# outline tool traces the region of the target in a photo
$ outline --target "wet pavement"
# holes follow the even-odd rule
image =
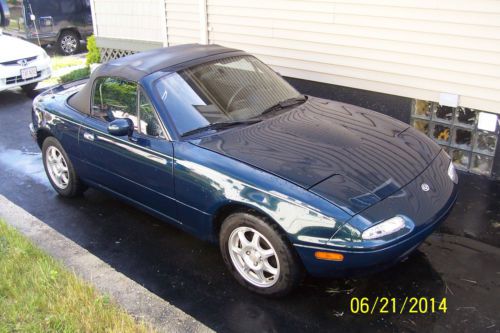
[[[270,300],[246,292],[227,274],[217,247],[198,240],[106,194],[91,189],[81,198],[69,200],[56,196],[45,177],[38,147],[30,138],[27,126],[30,120],[31,100],[19,91],[0,92],[0,193],[138,283],[208,326],[218,331],[256,332],[295,331],[333,331],[354,332],[369,331],[500,332],[500,183],[472,175],[461,174],[459,198],[455,208],[439,230],[405,261],[384,272],[367,277],[344,280],[323,280],[308,278],[296,292],[284,299]],[[375,308],[374,314],[355,314],[350,311],[350,304],[356,298],[367,297],[371,305],[379,297],[396,298],[397,314],[380,314],[380,307]],[[407,307],[401,314],[400,309],[407,297],[423,297],[447,300],[447,311],[431,313],[410,314]]]

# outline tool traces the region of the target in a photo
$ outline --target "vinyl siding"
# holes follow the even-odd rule
[[[441,91],[460,95],[460,105],[500,113],[500,1],[425,0],[417,1],[363,0],[341,1],[246,1],[208,0],[209,42],[243,49],[254,54],[277,70],[283,75],[414,98],[438,101]]]
[[[92,0],[97,30],[97,36],[102,38],[134,40],[154,42],[163,42],[163,36],[161,28],[161,21],[164,17],[159,9],[161,8],[158,0],[143,0],[139,1],[133,0]]]
[[[200,21],[198,0],[164,0],[166,4],[168,41],[168,45],[173,45],[191,43],[198,43],[200,40]]]

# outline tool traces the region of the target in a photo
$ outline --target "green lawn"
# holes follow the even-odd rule
[[[81,65],[85,65],[86,59],[81,57],[75,56],[55,56],[51,57],[51,67],[52,71],[55,71],[62,68],[76,66]]]
[[[17,231],[0,220],[0,333],[13,332],[151,332],[153,328],[143,323],[138,323],[109,299],[109,297],[101,295],[90,285],[81,280],[73,273],[68,271],[58,262],[34,246]]]

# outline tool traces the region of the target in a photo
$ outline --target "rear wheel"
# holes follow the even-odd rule
[[[237,281],[248,289],[258,294],[277,297],[286,295],[298,285],[302,278],[302,267],[300,262],[288,241],[276,226],[265,219],[248,213],[237,213],[228,217],[222,225],[220,233],[220,247],[223,258],[228,268]]]
[[[58,47],[61,53],[65,55],[72,55],[74,54],[79,50],[80,46],[80,41],[79,36],[75,32],[70,30],[67,30],[62,32],[59,38],[58,43]]]
[[[22,90],[26,93],[30,93],[34,91],[38,84],[38,82],[34,82],[29,84],[21,86]]]
[[[44,168],[51,184],[56,191],[63,197],[73,197],[79,195],[85,191],[86,187],[79,179],[73,166],[65,151],[57,139],[53,137],[49,137],[44,140],[42,147],[42,153]]]

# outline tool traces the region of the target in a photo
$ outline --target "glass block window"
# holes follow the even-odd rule
[[[488,131],[478,128],[479,116],[482,111],[469,108],[459,107],[454,108],[440,105],[438,103],[414,99],[411,118],[411,125],[415,128],[433,139],[444,148],[446,152],[450,155],[456,167],[459,169],[483,175],[491,175],[495,153],[499,135],[499,126],[495,126],[495,131]]]

